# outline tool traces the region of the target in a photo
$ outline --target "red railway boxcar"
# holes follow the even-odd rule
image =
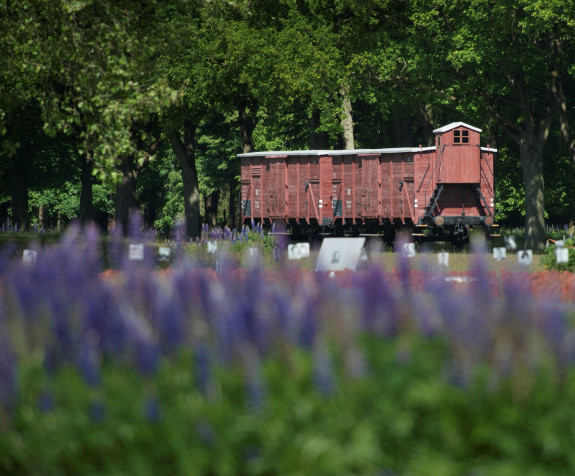
[[[459,245],[466,241],[471,227],[483,227],[489,236],[494,226],[494,183],[493,166],[496,149],[480,146],[480,129],[461,122],[455,122],[435,130],[435,145],[431,147],[340,150],[314,150],[254,152],[237,155],[241,160],[241,213],[243,222],[256,221],[270,225],[277,222],[284,223],[294,233],[312,234],[318,232],[335,235],[368,233],[381,234],[391,241],[401,227],[410,227],[412,235],[419,240],[452,241]]]

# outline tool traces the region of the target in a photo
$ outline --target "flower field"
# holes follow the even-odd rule
[[[575,474],[575,334],[573,326],[575,281],[572,273],[490,270],[484,255],[478,252],[469,271],[449,272],[432,267],[417,270],[399,254],[393,267],[372,263],[355,272],[342,272],[332,277],[287,263],[270,267],[244,251],[250,234],[209,237],[220,243],[217,260],[200,250],[195,255],[176,249],[170,267],[159,269],[148,248],[140,260],[130,259],[120,241],[110,241],[106,253],[113,270],[104,270],[101,238],[92,228],[83,233],[71,229],[57,245],[43,247],[31,264],[0,254],[0,474],[347,475],[540,475]],[[225,252],[224,239],[240,243],[245,254]]]

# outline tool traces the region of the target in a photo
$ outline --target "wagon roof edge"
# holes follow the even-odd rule
[[[434,145],[431,147],[411,147],[393,148],[371,149],[332,150],[307,150],[285,151],[266,151],[237,154],[237,157],[245,157],[268,156],[272,157],[279,156],[318,156],[327,155],[331,156],[338,155],[378,154],[387,154],[411,152],[430,151],[437,149]]]

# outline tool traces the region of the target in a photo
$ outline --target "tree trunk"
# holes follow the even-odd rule
[[[526,128],[521,131],[519,146],[520,146],[520,162],[523,175],[525,191],[525,226],[526,230],[525,247],[538,251],[544,248],[546,239],[545,228],[545,211],[543,165],[543,149],[548,133],[548,127],[541,127],[538,132],[533,124],[528,124]]]
[[[354,134],[354,126],[352,114],[352,107],[351,100],[349,94],[349,86],[343,86],[341,92],[343,115],[341,122],[343,130],[343,134],[344,150],[351,150],[355,149]]]
[[[236,186],[235,182],[230,182],[229,187],[230,192],[229,195],[229,227],[232,229],[236,227],[237,214],[238,210],[235,208],[237,207],[236,202]]]
[[[312,114],[309,119],[309,129],[310,133],[309,138],[310,149],[314,150],[321,150],[329,148],[329,138],[327,133],[321,131],[317,131],[321,124],[321,111],[316,110]]]
[[[93,163],[87,154],[82,154],[81,159],[81,181],[80,204],[80,220],[82,227],[93,220],[93,203],[92,180]]]
[[[217,220],[220,192],[219,190],[216,190],[206,197],[206,204],[205,209],[206,213],[206,221],[209,226],[213,228],[217,226]]]
[[[253,132],[257,123],[257,103],[253,100],[246,98],[242,98],[238,105],[238,122],[242,139],[243,153],[250,153],[253,149]],[[250,114],[248,114],[248,109],[250,110]]]
[[[198,178],[195,160],[195,138],[196,126],[185,120],[184,127],[184,138],[183,141],[178,131],[171,131],[170,136],[172,148],[182,168],[182,177],[184,197],[186,237],[190,239],[194,239],[199,237],[201,232],[200,209],[200,199]]]
[[[575,164],[575,140],[572,133],[570,122],[568,116],[568,109],[567,100],[563,89],[563,85],[558,70],[553,70],[551,75],[552,79],[551,87],[551,91],[554,96],[556,102],[559,115],[559,124],[561,133],[565,141],[571,159]]]
[[[10,174],[11,201],[12,217],[12,224],[17,226],[19,230],[28,228],[28,177],[26,165],[23,161],[25,159],[20,153],[13,158],[12,167]]]
[[[405,117],[399,119],[393,123],[392,127],[394,132],[395,147],[409,147],[413,146],[412,127],[412,121],[411,117]]]
[[[129,229],[129,219],[131,210],[137,206],[137,200],[136,185],[138,170],[134,163],[133,157],[122,157],[120,167],[122,175],[120,184],[116,185],[116,195],[115,206],[116,210],[115,217],[116,222],[121,225],[124,236],[127,236]]]
[[[420,106],[417,112],[419,118],[421,122],[422,134],[424,141],[423,146],[433,146],[435,141],[435,136],[433,132],[434,128],[433,118],[432,117],[431,112],[428,106]]]

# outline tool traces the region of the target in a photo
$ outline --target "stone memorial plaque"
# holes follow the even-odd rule
[[[345,237],[343,238],[324,238],[320,249],[316,266],[316,271],[340,271],[345,269],[356,270],[360,260],[365,243],[365,237]]]

